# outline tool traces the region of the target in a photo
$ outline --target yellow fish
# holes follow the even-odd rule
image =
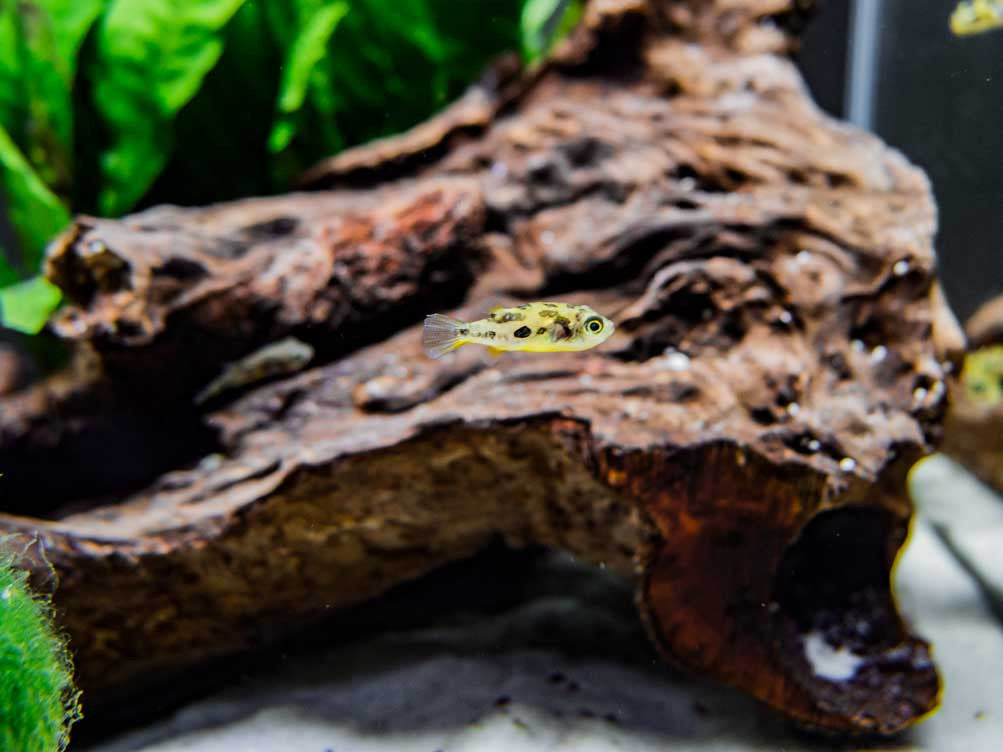
[[[968,36],[1003,27],[1003,3],[999,0],[962,0],[951,14],[949,23],[952,33],[958,36]]]
[[[495,307],[487,317],[476,321],[466,322],[440,314],[426,316],[423,332],[423,343],[426,353],[433,358],[439,358],[449,351],[466,344],[478,344],[486,346],[493,355],[504,351],[545,352],[581,351],[596,347],[611,336],[615,328],[613,321],[599,314],[588,306],[553,302],[533,302],[511,307]]]

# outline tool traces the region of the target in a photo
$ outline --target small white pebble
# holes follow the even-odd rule
[[[807,444],[807,448],[812,452],[818,452],[821,448],[821,443],[816,439],[811,439]]]
[[[678,183],[679,188],[684,191],[690,191],[694,190],[697,186],[696,180],[691,177],[685,177],[680,179]]]
[[[99,254],[107,250],[107,247],[103,241],[99,240],[93,240],[86,244],[86,251],[91,254]]]
[[[900,277],[906,275],[910,269],[910,262],[906,259],[901,259],[894,264],[892,268],[893,274]]]
[[[828,681],[839,682],[852,678],[860,667],[865,663],[865,658],[852,652],[849,648],[842,646],[838,647],[831,646],[819,631],[812,631],[803,637],[804,654],[814,674]]]
[[[878,345],[871,351],[870,358],[871,362],[881,362],[887,357],[888,351],[886,347],[882,345]]]
[[[839,461],[839,469],[844,472],[852,472],[856,467],[857,463],[853,458],[845,457]]]
[[[925,401],[928,395],[928,390],[923,387],[917,387],[913,393],[913,399],[917,402],[921,402]]]
[[[591,386],[593,383],[593,377],[589,374],[582,374],[579,379],[580,384],[584,386]]]
[[[798,415],[800,411],[800,406],[797,402],[792,402],[787,405],[786,410],[790,416],[794,417]]]
[[[555,234],[551,231],[548,230],[541,233],[540,238],[541,242],[546,245],[552,245],[555,239]]]
[[[949,374],[954,371],[954,363],[950,361],[944,361],[941,365],[944,372]]]
[[[684,353],[672,350],[667,350],[664,355],[664,367],[668,370],[678,372],[688,370],[691,363],[690,358]]]
[[[854,351],[859,352],[863,352],[865,348],[864,342],[858,339],[851,340],[851,346]]]
[[[496,161],[491,165],[490,172],[492,176],[500,179],[506,177],[509,171],[507,165],[501,161]]]
[[[812,258],[812,253],[806,249],[802,249],[797,253],[796,258],[797,263],[808,263]]]
[[[779,321],[784,324],[787,325],[791,324],[793,320],[792,314],[786,310],[782,310],[778,316]]]

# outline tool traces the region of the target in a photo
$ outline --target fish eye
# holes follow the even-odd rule
[[[592,317],[585,322],[585,327],[590,333],[597,334],[603,331],[604,325],[601,319],[597,317]]]

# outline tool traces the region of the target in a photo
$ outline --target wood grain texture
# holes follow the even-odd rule
[[[72,638],[81,682],[92,699],[269,638],[303,621],[368,598],[476,550],[492,539],[559,547],[637,579],[639,611],[666,659],[743,689],[803,724],[843,733],[895,734],[935,707],[940,684],[926,644],[903,624],[890,593],[890,570],[910,522],[904,475],[938,439],[943,397],[952,320],[939,295],[934,269],[935,206],[924,174],[877,139],[818,111],[790,60],[804,3],[593,0],[582,24],[542,68],[520,76],[505,60],[460,102],[414,131],[339,155],[310,171],[307,192],[192,209],[159,207],[116,221],[82,217],[49,251],[48,274],[73,300],[51,325],[90,365],[6,400],[0,415],[0,461],[28,468],[0,528],[40,534],[61,577],[56,599]],[[495,304],[548,298],[587,303],[617,321],[617,333],[601,349],[578,354],[510,355],[491,362],[469,347],[440,362],[421,355],[419,321],[434,310],[477,318]],[[290,333],[317,348],[316,366],[301,374],[255,388],[200,415],[189,400],[226,362]],[[859,669],[850,678],[830,679],[814,670],[805,645],[816,637],[859,656]],[[131,472],[97,449],[128,443]],[[53,457],[71,457],[62,478],[49,478]],[[106,471],[88,487],[88,457]]]

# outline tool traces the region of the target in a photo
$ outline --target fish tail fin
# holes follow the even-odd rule
[[[438,359],[450,351],[466,343],[459,335],[459,329],[465,326],[465,322],[457,319],[440,314],[432,314],[425,317],[422,338],[422,342],[426,353],[429,357]]]

